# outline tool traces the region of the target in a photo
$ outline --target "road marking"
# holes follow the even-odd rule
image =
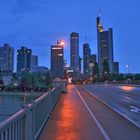
[[[140,128],[140,124],[139,124],[134,121],[129,117],[116,109],[110,105],[101,100],[100,98],[95,95],[93,94],[95,93],[90,92],[90,91],[83,87],[80,88],[82,88],[95,98],[103,104],[105,105],[109,108],[117,113],[126,119],[139,128]]]
[[[130,110],[131,112],[140,113],[140,109],[134,106],[130,106],[131,109]]]
[[[107,134],[104,129],[99,122],[95,116],[92,112],[91,109],[90,109],[85,101],[76,87],[75,88],[79,96],[87,109],[90,114],[92,118],[95,122],[97,126],[101,132],[105,139],[106,140],[110,140],[109,136]]]

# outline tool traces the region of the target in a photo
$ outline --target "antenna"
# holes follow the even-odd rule
[[[85,37],[85,43],[87,43],[87,34]]]
[[[101,9],[99,9],[99,16],[100,18],[102,14],[101,13]]]

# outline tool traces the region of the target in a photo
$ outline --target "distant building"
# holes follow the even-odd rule
[[[81,74],[82,70],[82,59],[83,58],[79,57],[79,71]]]
[[[31,70],[32,66],[31,67],[32,63],[32,50],[25,47],[21,47],[21,49],[17,50],[17,73],[19,74],[23,72],[29,72]]]
[[[6,84],[11,84],[12,82],[13,77],[13,73],[10,71],[3,71],[2,74],[2,79],[4,83],[4,84],[8,85]]]
[[[89,64],[90,62],[91,50],[89,46],[89,44],[85,43],[83,46],[83,70],[84,76],[85,78],[89,78],[90,76],[90,69]]]
[[[101,27],[100,18],[101,17],[97,17],[97,35],[98,51],[98,58],[99,72],[101,75],[104,71],[103,68],[103,64],[105,60],[107,60],[109,65],[109,72],[112,73],[113,73],[113,64],[114,60],[113,51],[113,33],[112,28],[110,28],[106,31],[105,32],[102,25]]]
[[[116,74],[119,74],[119,62],[114,62],[113,68],[114,70],[112,71]]]
[[[0,67],[2,71],[13,72],[14,66],[14,48],[13,48],[8,44],[4,44],[4,46],[2,47],[0,47]]]
[[[90,57],[90,63],[97,63],[97,58],[95,54],[92,54]]]
[[[79,76],[79,34],[74,32],[73,31],[70,35],[70,65],[71,69],[75,72],[73,72],[74,75],[73,76],[74,80],[78,80]]]
[[[89,65],[90,69],[90,76],[94,76],[98,74],[98,68],[97,59],[95,54],[92,54],[90,57],[90,61]]]
[[[32,72],[33,73],[37,74],[46,75],[48,73],[50,73],[50,71],[47,67],[43,66],[35,66],[37,67],[33,67]]]
[[[38,66],[38,56],[36,55],[32,55],[32,70],[33,68]]]
[[[58,43],[57,45],[51,46],[51,74],[53,78],[59,78],[64,79],[64,52],[63,48],[64,46]]]

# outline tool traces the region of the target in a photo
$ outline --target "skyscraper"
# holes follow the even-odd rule
[[[74,32],[73,31],[70,35],[70,64],[72,71],[73,69],[73,75],[74,73],[73,77],[76,81],[79,77],[79,34]]]
[[[65,46],[61,45],[62,44],[58,42],[57,45],[51,46],[51,74],[53,78],[62,78],[63,80],[64,76],[64,52],[63,47]]]
[[[36,55],[32,55],[32,69],[37,66],[38,66],[38,56]]]
[[[99,72],[101,75],[104,71],[103,65],[104,61],[107,61],[109,66],[109,72],[112,73],[113,73],[113,63],[114,59],[113,56],[114,58],[113,53],[113,33],[112,28],[110,28],[106,31],[105,32],[102,25],[101,27],[100,18],[101,17],[97,17],[97,35],[98,51],[98,60]]]
[[[89,62],[90,68],[90,76],[94,76],[98,74],[98,66],[96,56],[97,55],[93,54],[90,56],[90,64]]]
[[[85,43],[83,46],[83,68],[84,76],[85,78],[89,78],[90,76],[90,69],[89,65],[90,61],[91,50],[89,46],[89,44]]]
[[[82,59],[83,58],[79,57],[79,70],[80,74],[82,70]]]
[[[119,74],[119,62],[114,62],[113,69],[114,69],[113,73],[118,74]]]
[[[0,67],[2,71],[13,72],[14,64],[14,48],[13,48],[8,44],[4,44],[4,46],[2,47],[0,47]]]
[[[32,54],[32,50],[25,47],[21,47],[21,49],[17,50],[17,70],[18,74],[19,74],[24,71],[28,72],[29,71],[31,70],[31,66]]]

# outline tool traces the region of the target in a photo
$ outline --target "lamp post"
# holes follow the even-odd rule
[[[128,76],[130,72],[130,68],[129,64],[126,64],[127,73],[127,77]]]
[[[107,82],[107,72],[105,70],[105,76]]]

